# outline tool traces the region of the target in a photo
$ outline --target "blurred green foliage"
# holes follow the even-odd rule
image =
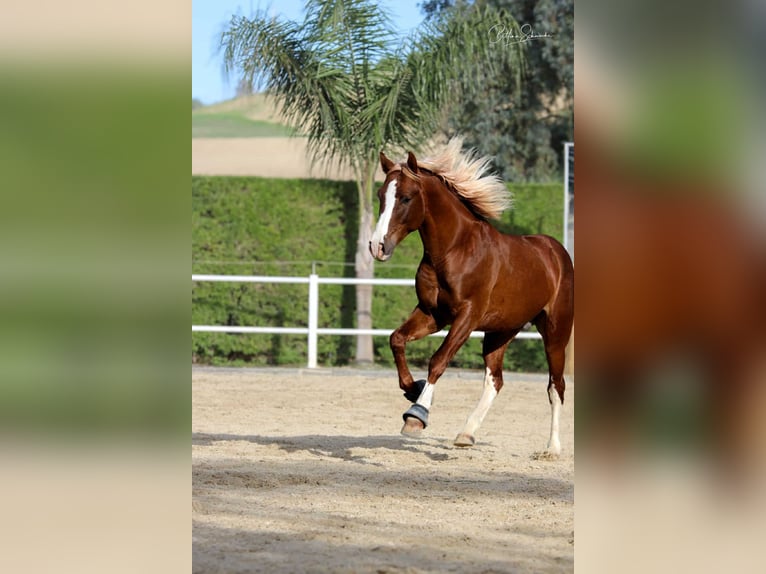
[[[355,183],[321,180],[271,179],[248,177],[192,177],[192,242],[193,272],[201,274],[240,274],[308,276],[315,262],[318,275],[354,277],[353,259],[356,247],[358,202]],[[196,325],[306,326],[308,306],[308,285],[196,282],[192,288],[192,323]],[[193,361],[218,365],[303,365],[306,359],[306,336],[235,334],[196,332],[192,334]],[[563,211],[562,184],[511,185],[516,206],[495,223],[502,231],[513,233],[547,233],[561,240]],[[413,287],[375,287],[373,303],[374,328],[395,328],[404,321],[417,302]],[[319,327],[354,327],[355,291],[353,286],[320,285]],[[418,235],[413,234],[400,244],[392,261],[375,267],[375,277],[413,278],[423,251]],[[506,369],[518,371],[538,371],[547,369],[542,346],[538,340],[516,340],[506,353]],[[318,342],[318,361],[325,366],[349,364],[353,359],[354,337],[320,336]],[[413,366],[424,369],[442,339],[428,338],[408,346],[408,358]],[[464,368],[483,368],[480,340],[471,339],[453,360],[453,365]],[[386,337],[375,337],[374,344],[377,365],[394,366]]]
[[[177,296],[188,268],[188,148],[188,119],[177,112],[188,96],[188,74],[183,68],[154,66],[133,67],[110,61],[108,65],[8,65],[2,68],[3,88],[0,92],[0,165],[4,177],[0,192],[0,317],[0,433],[12,433],[30,429],[89,432],[93,429],[155,435],[186,433],[190,417],[187,360],[182,335],[188,327],[188,301]]]

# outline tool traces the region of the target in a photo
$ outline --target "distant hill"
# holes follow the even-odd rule
[[[192,113],[192,138],[255,138],[284,137],[293,135],[293,130],[275,113],[272,101],[263,94],[253,94],[215,104],[193,108]]]

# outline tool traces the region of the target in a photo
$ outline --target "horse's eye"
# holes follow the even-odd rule
[[[411,200],[411,198],[410,197],[402,196],[400,200],[402,204],[408,204]]]

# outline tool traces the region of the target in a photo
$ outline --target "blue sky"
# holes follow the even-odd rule
[[[287,0],[267,2],[256,0],[193,0],[192,9],[192,97],[200,99],[205,105],[233,98],[236,85],[235,77],[227,82],[223,76],[221,56],[216,52],[218,37],[233,14],[247,15],[259,8],[265,8],[276,15],[280,15],[292,20],[302,20],[304,0]],[[390,13],[399,31],[405,32],[418,26],[423,17],[416,1],[394,0],[382,0],[377,3]]]

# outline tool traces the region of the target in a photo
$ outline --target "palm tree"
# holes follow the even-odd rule
[[[373,187],[379,152],[385,148],[391,151],[417,150],[437,132],[446,106],[461,89],[470,89],[475,71],[498,64],[509,57],[521,78],[522,44],[509,45],[497,41],[497,29],[519,30],[508,14],[484,8],[445,14],[442,18],[430,20],[410,39],[401,39],[388,16],[375,2],[366,0],[307,0],[303,23],[274,19],[261,10],[251,17],[234,16],[220,38],[226,73],[237,72],[245,82],[264,89],[279,102],[283,116],[306,137],[311,161],[331,160],[353,169],[359,194],[359,229],[355,263],[356,277],[373,278],[373,261],[367,250],[373,222]],[[357,327],[371,328],[372,286],[357,286]],[[370,362],[374,359],[371,336],[358,336],[356,362]]]

